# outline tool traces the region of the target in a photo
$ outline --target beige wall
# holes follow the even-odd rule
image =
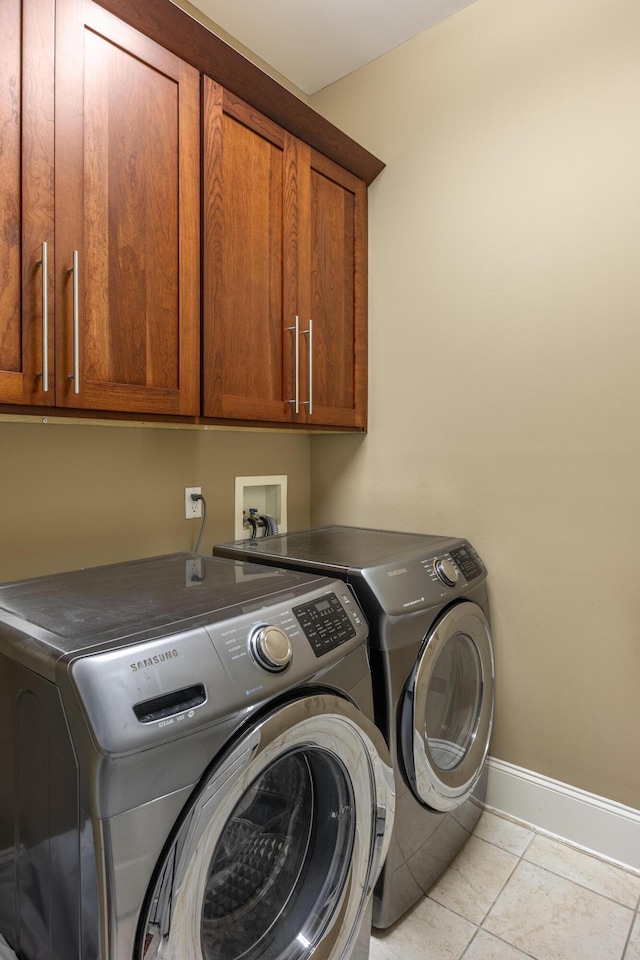
[[[626,0],[478,0],[465,10],[316,96],[310,103],[389,164],[370,190],[370,431],[367,437],[319,437],[312,440],[312,521],[347,522],[468,536],[489,565],[498,677],[494,756],[640,809],[640,586],[640,123],[640,4]]]
[[[193,549],[201,522],[184,520],[184,486],[200,486],[207,502],[207,524],[199,551],[210,554],[213,543],[234,538],[234,476],[287,474],[289,525],[309,526],[309,437],[289,434],[55,423],[0,422],[0,582],[127,559]]]

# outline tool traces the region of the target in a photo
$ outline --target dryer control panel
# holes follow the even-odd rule
[[[397,616],[436,606],[465,596],[468,591],[486,576],[486,569],[479,556],[468,541],[451,539],[442,541],[432,550],[406,555],[400,561],[379,564],[361,570],[360,575],[367,584],[380,607],[390,616]]]
[[[467,543],[456,548],[452,548],[450,552],[452,558],[468,582],[472,581],[483,574],[484,569],[476,553]]]

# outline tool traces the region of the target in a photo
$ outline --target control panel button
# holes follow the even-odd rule
[[[436,559],[434,562],[434,570],[441,582],[448,586],[454,587],[458,580],[458,572],[452,562],[446,559]]]
[[[333,592],[321,597],[317,600],[294,607],[293,611],[317,658],[357,635],[350,618],[339,599]],[[359,619],[356,613],[356,621],[360,623]]]
[[[451,550],[451,555],[457,566],[469,583],[471,581],[483,573],[483,569],[478,559],[474,554],[470,545],[466,545]]]
[[[249,645],[252,656],[258,665],[271,672],[280,672],[288,666],[292,658],[292,650],[290,641],[286,633],[278,627],[266,624],[257,627],[253,630],[249,638]]]

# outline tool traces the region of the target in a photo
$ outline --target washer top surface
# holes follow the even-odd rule
[[[221,612],[230,617],[233,608],[245,612],[253,605],[264,605],[272,597],[312,583],[318,576],[184,553],[109,565],[52,575],[0,586],[0,619],[18,628],[40,628],[42,639],[61,652],[67,652],[169,625],[182,629],[199,618],[219,619]]]
[[[367,626],[355,601],[343,581],[319,575],[190,554],[177,554],[41,577],[0,587],[0,654],[57,685],[81,727],[87,721],[98,749],[107,755],[122,756],[182,736],[181,730],[192,730],[227,718],[311,680],[366,644]],[[362,657],[362,675],[366,676],[366,657]]]

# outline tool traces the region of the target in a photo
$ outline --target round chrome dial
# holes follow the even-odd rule
[[[249,638],[249,645],[252,656],[258,665],[271,672],[278,672],[284,670],[290,662],[292,657],[292,650],[290,641],[287,635],[281,628],[268,624],[264,624],[254,628]]]
[[[434,562],[434,570],[439,579],[446,585],[451,587],[455,586],[458,580],[458,572],[453,563],[446,559],[436,559]]]

